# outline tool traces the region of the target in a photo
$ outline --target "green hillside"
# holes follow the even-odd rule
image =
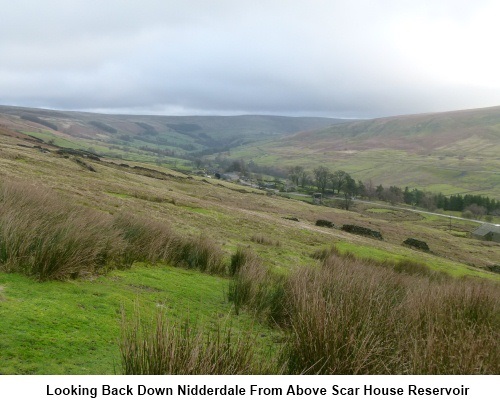
[[[500,107],[474,110],[384,118],[336,124],[324,129],[308,131],[278,139],[262,142],[232,151],[232,158],[251,159],[258,164],[282,167],[301,165],[311,170],[319,165],[324,165],[334,170],[345,170],[358,179],[365,181],[371,180],[376,184],[416,187],[445,194],[462,193],[484,194],[498,199],[500,195]]]
[[[271,139],[301,131],[320,128],[342,120],[323,118],[264,116],[257,115],[220,117],[200,116],[143,116],[98,114],[0,106],[0,125],[18,131],[22,131],[47,142],[52,142],[60,146],[67,146],[70,141],[72,146],[92,151],[102,155],[132,160],[148,161],[167,160],[176,164],[189,159],[218,151],[228,151],[237,146],[250,144],[258,140]]]

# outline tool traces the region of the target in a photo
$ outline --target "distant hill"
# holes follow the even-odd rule
[[[321,164],[350,172],[358,179],[371,180],[377,184],[420,187],[447,194],[463,192],[476,192],[500,198],[500,107],[440,113],[412,115],[363,120],[335,124],[323,129],[305,131],[286,137],[256,144],[233,151],[232,156],[251,159],[256,162],[283,167],[299,164],[311,169]]]
[[[241,159],[265,166],[272,166],[283,169],[295,165],[302,165],[311,172],[316,166],[325,165],[334,170],[342,169],[350,173],[356,180],[371,181],[376,184],[416,187],[447,195],[459,193],[477,193],[500,199],[500,107],[439,113],[389,117],[367,120],[344,120],[325,118],[268,116],[262,115],[227,116],[179,116],[115,115],[0,106],[0,132],[5,135],[26,136],[62,147],[87,150],[99,155],[141,162],[162,162],[180,167],[191,164],[186,158],[193,160],[198,157],[223,155],[225,159]]]
[[[61,137],[79,144],[83,147],[91,147],[105,154],[107,146],[114,145],[114,151],[124,147],[130,152],[139,153],[154,149],[168,150],[178,155],[188,152],[202,152],[206,150],[226,150],[260,140],[267,140],[302,131],[322,128],[343,120],[325,118],[268,116],[260,115],[230,116],[183,116],[113,115],[4,106],[0,106],[0,125],[11,130],[40,133],[42,138]]]

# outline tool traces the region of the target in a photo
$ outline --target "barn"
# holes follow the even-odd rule
[[[477,239],[489,241],[500,242],[500,225],[496,224],[485,223],[478,228],[472,232],[472,237]]]

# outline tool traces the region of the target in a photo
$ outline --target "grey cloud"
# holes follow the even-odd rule
[[[302,114],[365,117],[486,106],[500,103],[500,83],[491,81],[486,86],[476,71],[478,64],[446,74],[447,65],[453,66],[446,56],[462,62],[458,46],[462,37],[441,52],[424,33],[439,28],[440,22],[456,30],[445,35],[436,30],[436,44],[446,44],[462,28],[479,27],[477,21],[493,3],[442,1],[436,7],[435,2],[365,1],[352,2],[315,0],[310,2],[284,0],[264,1],[162,1],[158,0],[128,1],[62,0],[35,1],[21,0],[9,6],[0,25],[0,103],[68,109],[119,111],[206,113],[265,113],[298,115]],[[482,50],[472,49],[473,41],[463,47],[480,57]],[[489,55],[488,60],[491,72],[500,64]],[[405,30],[406,23],[410,28],[422,27],[422,34]]]

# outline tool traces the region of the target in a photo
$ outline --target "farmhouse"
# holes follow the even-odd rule
[[[482,240],[500,242],[500,225],[494,224],[487,224],[485,223],[478,228],[472,232],[472,237]]]

